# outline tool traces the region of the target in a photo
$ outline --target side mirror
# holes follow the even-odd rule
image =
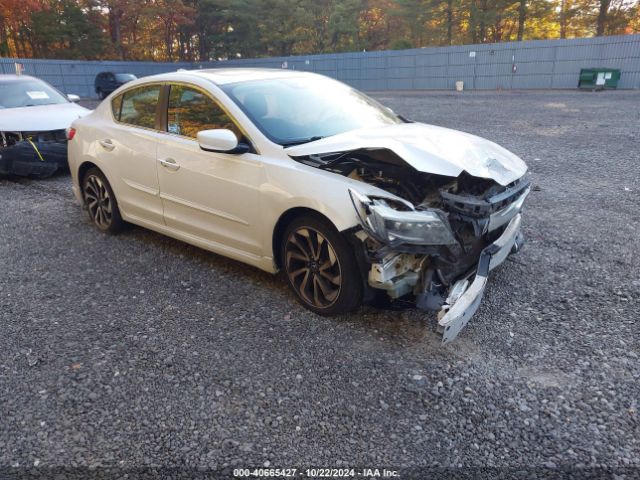
[[[213,129],[197,132],[197,140],[201,149],[206,151],[222,153],[239,154],[245,153],[249,151],[249,146],[243,143],[239,143],[235,133],[228,129]]]
[[[67,97],[69,101],[76,103],[80,101],[81,100],[80,96],[73,94],[68,94]]]

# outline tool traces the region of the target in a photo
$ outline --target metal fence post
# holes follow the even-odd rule
[[[67,94],[69,93],[67,90],[65,79],[65,76],[62,67],[62,63],[61,63],[57,66],[59,66],[59,69],[62,82],[63,92],[63,93]]]

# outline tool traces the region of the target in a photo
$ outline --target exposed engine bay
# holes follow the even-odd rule
[[[0,174],[26,176],[33,176],[41,178],[48,177],[60,169],[68,168],[67,159],[67,139],[65,129],[40,132],[0,131]]]
[[[391,194],[395,198],[366,196],[352,189],[350,193],[362,227],[354,232],[355,238],[361,243],[368,284],[374,290],[384,290],[392,300],[413,295],[418,308],[445,311],[452,294],[459,296],[469,284],[458,284],[473,276],[477,269],[482,252],[503,235],[509,223],[518,215],[530,190],[530,181],[526,175],[504,186],[491,179],[475,177],[463,171],[458,177],[451,177],[418,171],[389,149],[362,149],[354,151],[294,157],[299,162],[351,178],[377,187]],[[524,238],[520,235],[509,248],[514,251],[520,248]]]

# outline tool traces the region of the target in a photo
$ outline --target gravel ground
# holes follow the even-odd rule
[[[283,279],[136,227],[116,237],[99,234],[73,199],[67,174],[43,180],[0,179],[0,466],[51,472],[57,467],[116,467],[118,472],[141,467],[201,468],[216,472],[229,467],[395,467],[408,474],[431,466],[481,474],[472,467],[497,467],[483,474],[491,478],[498,472],[573,469],[583,476],[592,468],[609,469],[628,479],[640,475],[639,370],[640,254],[640,92],[557,92],[380,93],[377,98],[408,118],[464,130],[494,140],[522,157],[529,164],[536,189],[529,197],[524,229],[529,241],[522,252],[494,272],[480,311],[453,344],[441,348],[432,316],[413,310],[397,312],[365,308],[346,317],[324,319],[301,308],[287,289]]]

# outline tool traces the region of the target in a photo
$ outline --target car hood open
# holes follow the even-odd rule
[[[472,176],[491,179],[504,186],[523,176],[527,170],[527,166],[519,157],[493,142],[464,132],[436,126],[419,123],[406,123],[389,126],[354,130],[301,145],[286,148],[284,152],[293,157],[297,157],[318,154],[346,152],[367,149],[389,149],[418,171],[440,175],[456,177],[465,171]]]
[[[0,109],[0,131],[21,132],[33,132],[59,130],[68,128],[74,120],[91,112],[87,109],[74,103],[59,104],[14,108],[4,109]]]

